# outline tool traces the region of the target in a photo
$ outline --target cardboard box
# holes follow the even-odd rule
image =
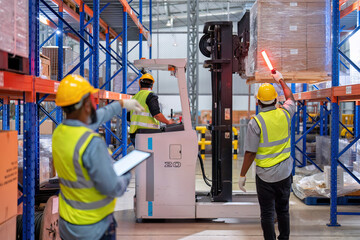
[[[307,69],[313,71],[320,71],[324,69],[324,65],[326,65],[327,58],[326,57],[325,58],[327,49],[325,48],[307,48]]]
[[[282,51],[282,66],[281,71],[286,72],[297,71],[306,70],[307,68],[307,57],[306,59],[307,52],[306,48],[282,48],[281,53]]]
[[[327,15],[325,11],[326,10],[326,6],[325,2],[311,2],[307,3],[307,13],[306,11],[307,16],[306,20],[306,24],[326,24],[327,18],[330,18],[330,15]]]
[[[16,221],[17,217],[15,216],[13,217],[1,224],[0,225],[0,239],[5,240],[15,240],[16,238]]]
[[[287,22],[283,24],[282,25],[281,31],[283,34],[282,33],[281,44],[282,48],[304,48],[307,46],[306,25],[302,23],[294,21],[295,22]]]
[[[17,201],[18,169],[18,148],[17,131],[0,131],[0,151],[1,153],[0,170],[0,224],[6,221],[17,214]]]
[[[51,75],[51,67],[50,58],[42,54],[40,54],[41,68],[41,77],[43,77],[47,79],[50,79]]]
[[[315,47],[319,48],[323,48],[327,47],[327,43],[328,44],[326,40],[326,26],[321,24],[308,24],[307,27],[306,40],[307,38],[307,47],[313,48]]]

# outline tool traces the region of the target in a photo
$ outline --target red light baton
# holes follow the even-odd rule
[[[276,70],[272,65],[269,58],[268,57],[265,51],[265,50],[261,52],[262,55],[268,67],[272,74],[276,74]]]

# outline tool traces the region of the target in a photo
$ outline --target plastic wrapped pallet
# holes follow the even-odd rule
[[[28,42],[28,0],[0,0],[0,50],[16,55],[23,57],[28,58],[29,53],[28,48],[29,43]]]
[[[309,176],[294,176],[294,180],[292,186],[294,194],[301,199],[308,197],[320,196],[325,197],[330,197],[330,192],[329,183],[330,175],[322,172]],[[342,196],[350,194],[359,190],[360,186],[348,173],[343,171],[342,169],[338,168],[338,175],[337,179],[338,181],[337,196]],[[355,176],[360,177],[360,174],[354,172]],[[329,172],[330,170],[329,165],[326,171]]]
[[[51,135],[42,135],[40,139],[40,156],[39,163],[40,167],[39,172],[39,182],[42,183],[55,176],[55,172],[53,164],[52,155],[52,140]],[[18,139],[18,166],[19,174],[18,179],[21,184],[23,180],[23,136],[19,134]]]
[[[328,136],[317,136],[316,139],[316,162],[320,164],[320,166],[329,165],[330,165],[331,155],[331,138]],[[342,154],[339,160],[349,168],[352,170],[353,162],[356,161],[356,144]],[[345,139],[339,139],[339,151],[341,151],[349,144],[349,140]]]
[[[253,79],[257,82],[269,81],[271,78],[269,71],[261,55],[261,50],[266,50],[275,68],[281,72],[286,80],[296,82],[315,82],[329,80],[331,61],[330,34],[330,2],[325,0],[302,0],[298,1],[290,0],[258,0],[251,9],[250,14],[250,39],[249,54],[246,63],[246,74],[248,78]]]

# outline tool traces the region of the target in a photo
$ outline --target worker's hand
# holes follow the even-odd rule
[[[125,99],[123,100],[122,101],[122,107],[127,109],[128,111],[132,111],[132,110],[136,112],[141,112],[146,110],[139,104],[137,100],[133,99]],[[121,102],[120,103],[121,105]]]
[[[244,186],[245,186],[246,178],[247,177],[244,177],[240,176],[239,179],[238,186],[239,184],[239,189],[243,191],[244,192],[246,192],[246,190]]]
[[[283,81],[283,77],[282,74],[278,71],[277,70],[275,74],[272,74],[273,79],[278,83],[280,83],[281,78]]]
[[[172,119],[170,119],[169,121],[168,119],[168,124],[166,125],[174,124],[176,122]]]

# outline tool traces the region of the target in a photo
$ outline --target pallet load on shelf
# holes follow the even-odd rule
[[[58,52],[58,47],[56,46],[47,46],[42,48],[42,54],[50,58],[51,70],[51,72],[50,79],[54,80],[58,80]],[[73,62],[73,54],[74,54],[71,48],[64,45],[63,50],[63,76],[69,72],[72,68]],[[73,73],[75,74],[79,74],[79,69]]]
[[[248,83],[259,83],[272,81],[269,70],[262,58],[261,51],[266,50],[274,67],[282,73],[286,81],[291,82],[304,82],[311,83],[330,80],[329,76],[331,69],[330,26],[330,1],[322,0],[258,0],[251,9],[250,14],[250,40],[249,53],[246,62],[246,74]]]
[[[29,52],[28,47],[29,43],[28,28],[28,0],[15,0],[17,1],[0,0],[0,69],[7,70],[15,71],[23,73],[28,74],[29,70],[29,65],[28,58]]]
[[[127,86],[129,86],[127,89],[127,94],[130,94],[135,95],[139,90],[139,81],[133,82],[138,76],[136,73],[128,73],[127,78]],[[115,76],[112,85],[113,83],[113,91],[116,92],[122,92],[122,83],[123,75],[120,73]],[[114,71],[113,75],[115,73]]]
[[[17,131],[0,131],[0,150],[1,154],[0,169],[0,232],[0,239],[15,239],[16,231],[17,198],[18,180],[18,174],[17,170],[18,166],[17,157]]]

